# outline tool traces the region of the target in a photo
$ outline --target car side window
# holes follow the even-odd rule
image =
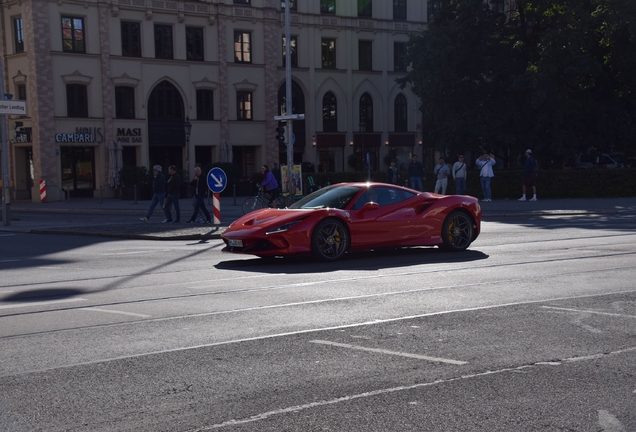
[[[415,194],[398,189],[385,187],[368,188],[356,201],[352,207],[353,211],[359,209],[368,202],[374,202],[378,203],[380,207],[395,204],[410,198],[414,196]]]

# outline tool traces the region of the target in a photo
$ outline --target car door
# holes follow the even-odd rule
[[[351,248],[366,248],[388,246],[401,244],[410,238],[412,226],[416,219],[415,209],[407,204],[409,199],[416,195],[398,188],[379,186],[371,187],[366,191],[355,201],[350,210],[351,216]],[[378,206],[364,206],[369,202],[376,202]]]

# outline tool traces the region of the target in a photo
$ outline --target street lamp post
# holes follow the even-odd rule
[[[189,118],[190,117],[186,117],[184,125],[185,138],[186,144],[186,155],[185,174],[185,178],[188,183],[190,181],[189,176],[189,158],[190,152],[189,145],[192,127],[191,121],[190,123]]]

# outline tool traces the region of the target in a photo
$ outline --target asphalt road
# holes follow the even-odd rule
[[[0,233],[0,431],[190,431],[219,430],[238,431],[636,431],[636,297],[634,256],[636,252],[636,215],[630,214],[503,218],[484,222],[481,235],[468,252],[453,254],[430,248],[355,254],[336,264],[315,263],[305,258],[269,261],[220,253],[221,241],[153,241]]]

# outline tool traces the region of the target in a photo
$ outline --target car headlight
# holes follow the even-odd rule
[[[271,229],[266,232],[266,234],[270,234],[283,232],[289,229],[302,221],[302,219],[300,220],[293,221],[277,227]]]

